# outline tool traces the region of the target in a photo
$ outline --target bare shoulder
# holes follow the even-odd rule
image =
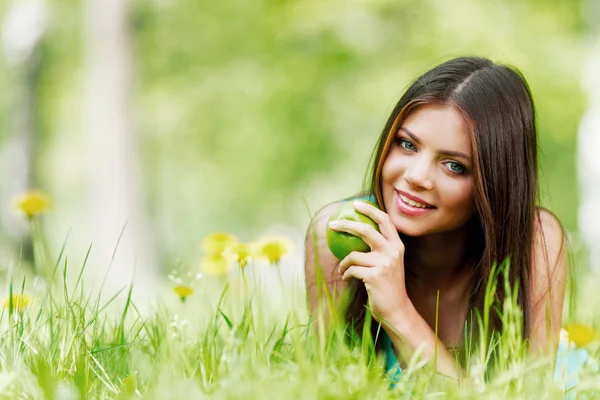
[[[531,321],[529,337],[531,341],[531,351],[536,352],[540,351],[545,352],[557,343],[562,322],[562,314],[565,295],[567,276],[567,244],[564,229],[556,216],[546,209],[538,208],[534,222],[534,233],[532,253],[531,288],[532,292],[530,297],[531,313]]]
[[[564,230],[561,223],[555,215],[547,209],[539,208],[537,212],[537,217],[534,226],[534,259],[537,265],[542,264],[547,264],[550,268],[558,266],[555,264],[560,264],[560,259],[566,255],[566,239]]]
[[[567,244],[564,230],[561,223],[555,215],[546,209],[541,208],[537,210],[534,226],[533,255],[532,283],[534,284],[534,295],[533,299],[539,301],[547,295],[548,291],[553,291],[559,294],[563,293],[567,275]]]
[[[330,251],[327,244],[326,234],[327,222],[332,214],[339,208],[343,201],[339,201],[327,205],[319,210],[313,218],[307,229],[305,241],[305,275],[307,288],[311,304],[316,301],[317,284],[325,283],[329,289],[330,293],[337,292],[346,287],[346,283],[341,280],[341,275],[336,271],[339,265],[339,261]]]

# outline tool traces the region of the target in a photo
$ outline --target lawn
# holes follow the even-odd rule
[[[317,330],[307,311],[303,279],[287,279],[280,269],[286,249],[283,241],[271,241],[252,248],[225,234],[216,234],[202,242],[206,254],[200,275],[187,271],[176,271],[165,279],[166,297],[142,308],[134,301],[135,283],[115,293],[87,289],[83,275],[86,265],[70,265],[61,251],[52,259],[42,242],[35,246],[41,265],[35,265],[39,275],[34,279],[16,269],[5,284],[8,292],[0,318],[0,399],[122,399],[277,398],[335,399],[346,398],[496,398],[501,399],[560,398],[596,398],[600,389],[596,360],[600,359],[600,351],[594,329],[598,295],[594,293],[592,279],[580,279],[577,294],[570,290],[575,310],[565,315],[573,323],[565,325],[570,338],[563,335],[561,360],[587,357],[574,374],[563,368],[555,375],[555,357],[529,358],[520,336],[519,311],[510,297],[499,310],[505,322],[503,332],[486,342],[480,340],[482,335],[466,334],[464,343],[471,343],[464,379],[457,382],[437,374],[416,355],[404,370],[398,383],[392,389],[390,377],[385,373],[382,356],[373,351],[369,337],[349,341],[342,325],[333,322],[331,331]],[[473,330],[487,333],[485,312]],[[504,273],[508,267],[503,263],[497,273]],[[69,279],[70,271],[76,271],[76,279]],[[490,281],[489,290],[493,292],[495,283]],[[35,214],[30,219],[35,229]]]

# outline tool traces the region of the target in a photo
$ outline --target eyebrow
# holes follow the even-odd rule
[[[447,150],[443,150],[439,152],[445,155],[463,158],[467,160],[471,161],[471,157],[465,153],[454,151]],[[404,127],[400,127],[399,130],[401,130],[407,134],[416,144],[421,144],[421,142],[419,138],[413,133],[411,131]]]

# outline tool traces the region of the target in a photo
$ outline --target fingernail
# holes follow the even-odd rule
[[[339,221],[335,220],[330,222],[328,223],[330,224],[328,224],[330,228],[336,228],[340,226],[340,225]]]
[[[360,208],[364,207],[364,203],[363,203],[360,201],[355,201],[354,200],[353,205],[356,209],[357,207]]]

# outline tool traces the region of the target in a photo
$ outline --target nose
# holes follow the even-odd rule
[[[430,170],[428,162],[426,160],[422,160],[414,164],[413,164],[411,168],[406,170],[404,177],[407,183],[408,183],[412,186],[420,188],[427,190],[431,190],[433,187],[433,182],[430,175]]]

